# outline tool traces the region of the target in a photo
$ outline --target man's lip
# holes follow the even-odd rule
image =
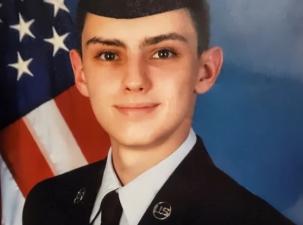
[[[158,103],[135,103],[130,104],[122,104],[114,105],[115,108],[120,112],[126,115],[131,116],[136,116],[145,115],[146,113],[150,113],[154,111],[160,104]]]
[[[113,106],[118,109],[133,110],[131,109],[136,110],[145,109],[154,108],[158,106],[159,105],[161,104],[158,103],[133,103],[129,104],[118,104]]]

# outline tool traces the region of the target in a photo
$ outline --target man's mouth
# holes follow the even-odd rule
[[[118,104],[114,105],[114,109],[115,108],[120,112],[127,115],[137,115],[149,113],[153,112],[160,104],[161,103],[131,103],[127,104]]]

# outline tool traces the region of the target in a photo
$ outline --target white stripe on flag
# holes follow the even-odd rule
[[[25,200],[16,183],[1,156],[0,157],[0,169],[1,195],[2,203],[1,201],[2,209],[2,219],[1,224],[4,225],[22,225],[22,212]]]
[[[70,170],[88,164],[76,141],[60,112],[54,100],[50,100],[26,115],[23,119],[26,125],[48,163],[54,174],[57,175],[66,172]]]

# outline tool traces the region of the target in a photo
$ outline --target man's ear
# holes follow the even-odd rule
[[[75,84],[77,88],[82,95],[87,96],[89,95],[87,87],[87,83],[85,75],[83,69],[82,59],[79,53],[76,49],[72,49],[71,51],[70,49],[69,55],[72,66],[73,71],[75,80]]]
[[[223,62],[223,50],[219,47],[213,47],[209,49],[204,51],[200,56],[199,61],[200,64],[195,89],[195,93],[200,94],[202,94],[208,91],[214,84],[221,70],[221,69]]]

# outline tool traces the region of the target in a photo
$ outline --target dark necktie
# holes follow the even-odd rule
[[[118,194],[115,190],[110,192],[109,192],[103,199],[101,203],[101,225],[119,225],[119,223],[122,213],[122,207],[119,198]]]

